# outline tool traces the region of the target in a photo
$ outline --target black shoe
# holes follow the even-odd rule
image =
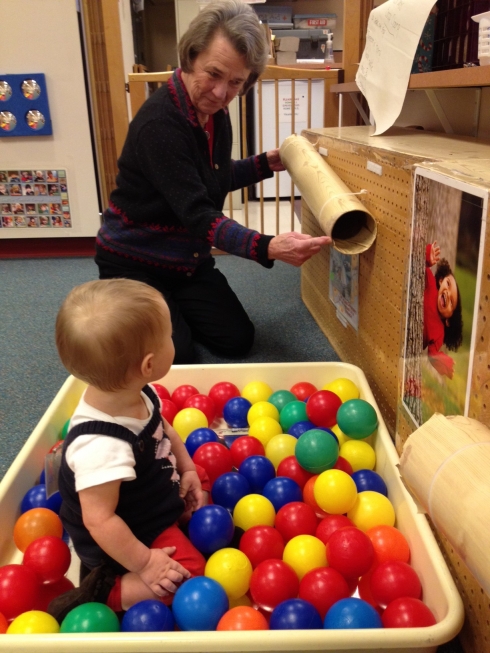
[[[106,604],[107,600],[116,580],[116,574],[108,565],[103,565],[93,569],[83,580],[79,587],[70,590],[51,601],[48,607],[48,613],[56,619],[60,625],[69,612],[80,605],[90,602],[98,602]]]

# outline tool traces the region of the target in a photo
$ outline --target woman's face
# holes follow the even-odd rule
[[[458,290],[454,276],[451,274],[442,279],[438,291],[437,308],[442,318],[449,319],[453,314],[458,302]]]
[[[244,57],[239,55],[227,39],[221,35],[217,35],[213,40],[208,48],[199,54],[194,61],[193,71],[182,75],[188,93],[194,106],[200,114],[210,115],[226,107],[238,94],[251,71],[246,68]]]

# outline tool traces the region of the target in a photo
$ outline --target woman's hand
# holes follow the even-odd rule
[[[284,171],[285,168],[281,161],[278,148],[268,151],[266,154],[269,167],[271,171],[276,172]]]
[[[321,247],[331,244],[332,240],[329,236],[314,237],[296,232],[290,232],[276,236],[270,241],[268,249],[268,255],[269,259],[276,259],[292,265],[299,268],[307,260],[320,251]]]

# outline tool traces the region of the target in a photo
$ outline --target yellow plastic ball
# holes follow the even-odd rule
[[[173,423],[173,427],[184,442],[192,431],[199,428],[208,428],[208,421],[204,413],[197,408],[189,407],[190,408],[185,408],[178,412],[175,417]]]
[[[321,473],[315,481],[313,491],[315,499],[319,506],[326,512],[330,514],[343,514],[347,512],[354,506],[358,495],[356,484],[350,475],[343,471],[335,469],[330,469]]]
[[[28,634],[59,633],[60,627],[56,619],[46,612],[37,610],[33,610],[22,613],[13,620],[8,627],[6,633],[9,634]]]
[[[273,417],[263,416],[255,420],[251,425],[249,429],[249,435],[255,437],[262,443],[265,448],[269,442],[273,437],[282,433],[282,427]]]
[[[339,378],[323,386],[322,390],[328,390],[335,393],[339,396],[343,403],[351,399],[356,399],[360,397],[360,392],[357,386],[350,380],[346,378]]]
[[[372,446],[364,441],[350,439],[341,446],[339,455],[347,460],[351,465],[354,472],[363,469],[373,470],[376,462],[376,455]]]
[[[276,470],[279,465],[286,457],[294,455],[297,442],[297,438],[288,434],[278,434],[270,439],[265,448],[265,455],[273,464]]]
[[[217,581],[223,588],[230,599],[238,599],[247,593],[250,585],[250,579],[253,571],[252,566],[247,556],[240,550],[233,548],[223,548],[212,554],[205,565],[204,575]]]
[[[236,599],[229,598],[229,610],[230,610],[235,607],[253,607],[252,601],[251,600],[247,594],[246,594]]]
[[[256,494],[250,494],[241,498],[235,506],[233,513],[233,518],[235,526],[241,528],[245,531],[255,526],[264,525],[273,526],[275,519],[275,510],[271,501],[262,495]]]
[[[330,428],[331,429],[337,437],[339,444],[339,448],[347,441],[351,439],[343,433],[337,424]]]
[[[241,396],[247,399],[252,405],[260,401],[267,401],[273,392],[271,387],[264,382],[260,381],[252,381],[245,385],[242,391]]]
[[[364,491],[358,493],[356,501],[352,509],[348,511],[347,515],[359,529],[365,532],[371,528],[381,525],[395,526],[395,511],[389,499],[383,494],[373,491]]]
[[[327,566],[326,549],[325,545],[320,539],[310,535],[299,535],[292,538],[286,545],[283,554],[283,560],[293,568],[300,581],[304,575],[313,569]]]
[[[247,419],[249,426],[257,419],[264,416],[267,416],[279,422],[279,413],[278,409],[274,405],[269,402],[265,401],[259,401],[252,405],[247,414]]]

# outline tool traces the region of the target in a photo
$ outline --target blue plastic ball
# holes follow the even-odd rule
[[[43,468],[40,475],[39,484],[44,484],[45,486],[45,469]]]
[[[213,484],[211,492],[213,503],[221,506],[232,512],[237,502],[243,497],[250,493],[250,485],[247,479],[241,474],[237,472],[227,472],[218,477]]]
[[[342,599],[333,604],[326,614],[324,621],[324,628],[329,629],[350,629],[373,628],[381,628],[383,627],[380,615],[373,606],[361,599],[352,597],[350,598]]]
[[[220,549],[228,546],[232,540],[234,533],[234,525],[232,517],[228,510],[222,506],[218,505],[206,505],[194,512],[189,522],[188,529],[189,538],[193,545],[203,554],[210,554]]]
[[[178,626],[183,631],[214,631],[223,615],[229,608],[229,601],[225,591],[217,581],[204,576],[198,576],[188,580],[180,586],[175,594],[172,607],[173,613]]]
[[[49,509],[58,514],[61,507],[62,499],[60,493],[58,492],[53,493],[48,499],[46,496],[46,486],[43,484],[38,484],[29,489],[24,496],[21,503],[21,514],[31,509],[40,507]]]
[[[159,600],[148,599],[139,602],[129,608],[122,618],[121,627],[121,632],[169,632],[174,630],[175,626],[175,619],[170,609]]]
[[[305,420],[296,422],[288,429],[287,433],[294,436],[294,437],[298,438],[305,432],[316,427],[311,421]]]
[[[388,490],[385,482],[381,476],[375,471],[367,469],[360,469],[352,474],[352,478],[356,485],[358,492],[369,491],[373,491],[388,496]]]
[[[336,440],[337,444],[339,444],[339,441],[337,436],[332,430],[327,427],[318,427],[316,426],[312,428],[316,428],[318,430],[324,431],[328,433]]]
[[[203,444],[211,442],[219,442],[219,439],[216,433],[211,429],[206,427],[202,427],[194,430],[188,436],[185,442],[185,446],[191,458],[193,457],[197,449]]]
[[[248,427],[247,415],[252,403],[243,397],[233,397],[227,401],[223,408],[223,416],[226,423],[233,428],[243,428]]]
[[[322,629],[322,620],[316,608],[308,601],[301,599],[289,599],[280,603],[272,612],[269,625],[271,630],[288,629]]]
[[[255,456],[250,456],[241,463],[238,471],[248,480],[250,487],[250,493],[256,493],[261,494],[263,489],[267,483],[269,481],[276,476],[274,465],[266,456],[257,455]]]
[[[303,501],[302,491],[297,482],[290,478],[279,476],[268,481],[264,488],[262,494],[271,501],[277,513],[281,507],[289,503],[294,502]]]

